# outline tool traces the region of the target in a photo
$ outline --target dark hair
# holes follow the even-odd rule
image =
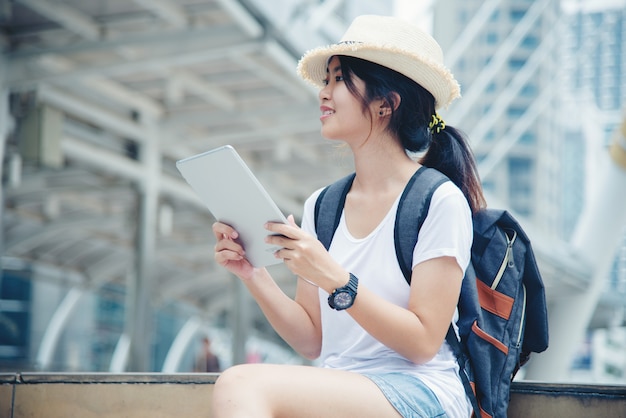
[[[448,125],[438,133],[432,133],[428,125],[435,114],[435,100],[432,94],[416,82],[401,74],[384,66],[361,59],[347,56],[338,56],[344,80],[349,91],[362,102],[363,111],[366,111],[373,100],[383,99],[389,104],[392,111],[387,129],[398,138],[405,149],[411,152],[427,151],[419,161],[423,165],[437,169],[444,174],[461,189],[474,213],[486,206],[474,156],[464,135],[458,130]],[[354,83],[353,75],[364,81],[366,87],[364,95],[359,93]],[[400,104],[395,103],[395,94],[401,97]]]

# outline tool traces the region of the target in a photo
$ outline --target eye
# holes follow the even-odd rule
[[[344,79],[342,75],[337,75],[334,77],[334,81],[336,82],[340,82],[344,81]],[[324,78],[326,79],[322,80],[322,84],[323,86],[327,86],[330,83],[329,78]]]

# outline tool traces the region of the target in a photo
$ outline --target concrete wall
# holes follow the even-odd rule
[[[210,417],[211,397],[213,386],[217,375],[213,374],[64,374],[43,374],[21,373],[12,377],[5,375],[0,384],[0,418],[57,418],[78,417],[82,418],[111,417],[155,418],[176,417]]]
[[[131,418],[210,417],[211,393],[218,374],[110,374],[106,373],[92,374],[78,373],[74,374],[21,373],[17,374],[0,374],[0,418],[64,418],[68,417],[97,418],[127,417]],[[512,387],[508,418],[539,418],[566,417],[570,418],[607,417],[626,417],[626,386],[610,386],[522,383],[515,382]]]

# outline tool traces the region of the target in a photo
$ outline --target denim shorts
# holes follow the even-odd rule
[[[419,378],[407,374],[399,373],[365,374],[363,375],[374,382],[380,389],[388,400],[400,414],[404,418],[446,418],[446,413],[434,393]]]

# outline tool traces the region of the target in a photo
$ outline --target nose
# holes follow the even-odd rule
[[[319,91],[318,96],[320,100],[321,101],[328,100],[330,97],[330,93],[329,84],[327,84]]]

